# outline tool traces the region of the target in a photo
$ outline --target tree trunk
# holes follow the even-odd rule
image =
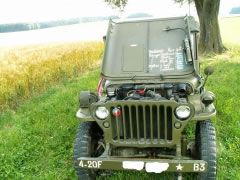
[[[220,0],[194,0],[197,11],[199,19],[200,25],[200,32],[199,49],[200,53],[204,54],[211,53],[222,53],[225,48],[224,47],[222,43],[222,42],[218,20],[218,16],[220,3]]]

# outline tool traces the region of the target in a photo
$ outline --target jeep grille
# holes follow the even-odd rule
[[[152,104],[138,104],[132,105],[134,104],[129,105],[125,104],[126,105],[120,105],[116,106],[121,110],[122,113],[120,117],[116,117],[112,115],[111,119],[112,129],[112,135],[113,141],[118,142],[125,142],[123,141],[131,142],[138,141],[138,143],[142,143],[146,144],[150,143],[156,144],[167,141],[171,141],[173,138],[172,126],[173,120],[173,108],[170,106],[165,106],[161,104],[160,105]],[[113,106],[109,109],[112,110],[117,107],[113,107]]]

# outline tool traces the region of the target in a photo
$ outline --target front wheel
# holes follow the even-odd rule
[[[77,131],[77,133],[74,146],[74,164],[76,172],[78,179],[83,180],[95,180],[98,172],[95,170],[89,170],[80,168],[78,162],[78,158],[81,157],[96,157],[100,156],[103,152],[104,150],[102,146],[99,146],[99,142],[101,141],[102,137],[102,132],[95,122],[82,122],[79,127]]]
[[[200,173],[198,175],[198,179],[203,180],[215,180],[216,178],[216,136],[215,129],[211,121],[209,120],[204,120],[206,121],[201,121],[197,122],[196,129],[196,148],[197,158],[206,161],[208,164],[208,169],[206,172]]]

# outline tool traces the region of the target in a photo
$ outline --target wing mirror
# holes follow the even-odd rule
[[[209,66],[204,69],[204,73],[207,77],[208,76],[212,74],[213,74],[214,70],[214,68],[210,66]]]
[[[206,76],[204,83],[202,87],[204,87],[207,81],[209,75],[213,74],[214,70],[214,68],[210,66],[209,66],[204,69],[204,73]]]

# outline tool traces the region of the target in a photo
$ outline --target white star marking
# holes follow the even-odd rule
[[[181,164],[179,164],[176,166],[177,170],[182,171],[183,167]]]

